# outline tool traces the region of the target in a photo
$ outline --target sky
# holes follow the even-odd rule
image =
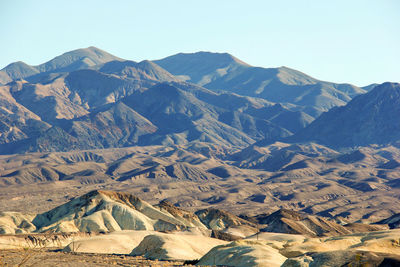
[[[333,1],[317,0],[283,0],[279,1],[257,0],[236,1],[232,0],[204,0],[200,1],[188,0],[115,0],[111,1],[93,0],[0,0],[0,69],[14,61],[23,61],[31,65],[37,65],[47,61],[65,52],[84,47],[95,46],[119,57],[135,61],[159,59],[181,52],[209,51],[214,52],[227,52],[251,65],[265,67],[273,67],[286,66],[303,72],[317,79],[343,83],[350,83],[360,86],[388,81],[400,82],[400,0],[337,0]]]

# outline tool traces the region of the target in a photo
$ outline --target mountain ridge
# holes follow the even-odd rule
[[[0,153],[19,153],[47,149],[51,151],[116,147],[138,145],[155,145],[185,144],[196,141],[212,143],[225,146],[244,147],[254,144],[270,143],[299,133],[322,112],[332,107],[343,106],[358,94],[362,94],[366,90],[347,84],[337,84],[320,81],[298,71],[286,67],[274,68],[253,67],[226,53],[201,52],[188,54],[182,53],[160,60],[135,62],[121,59],[95,47],[90,47],[65,53],[45,63],[33,67],[20,62],[3,69],[0,73],[19,78],[0,87],[0,102],[3,106],[0,115],[3,120],[0,129]],[[187,82],[182,81],[180,74],[194,76]],[[109,129],[115,129],[114,134]]]
[[[400,84],[396,83],[385,83],[375,87],[368,93],[359,96],[350,101],[346,106],[335,108],[323,114],[308,126],[287,140],[298,142],[309,141],[311,140],[335,147],[343,147],[360,146],[372,144],[387,144],[393,142],[398,142],[400,139],[400,122],[399,117],[395,115],[400,113]]]

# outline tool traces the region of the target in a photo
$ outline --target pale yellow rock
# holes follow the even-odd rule
[[[141,243],[132,251],[131,255],[139,256],[143,256],[149,259],[168,260],[194,260],[199,259],[215,246],[216,246],[228,243],[225,241],[203,236],[187,234],[172,234],[156,233],[145,237]]]
[[[281,255],[278,250],[267,245],[265,241],[241,240],[224,245],[219,246],[214,248],[201,258],[197,265],[215,265],[238,266],[248,267],[252,266],[267,267],[277,267],[282,265],[287,258]]]
[[[400,255],[400,229],[395,229],[391,230],[361,233],[357,233],[343,236],[320,238],[310,238],[306,239],[302,242],[296,242],[290,243],[284,248],[280,250],[282,254],[291,257],[298,256],[306,252],[320,252],[342,250],[361,250],[365,251],[387,253]]]
[[[257,229],[250,227],[246,225],[242,225],[238,226],[228,227],[227,229],[223,230],[223,232],[240,237],[245,238],[254,235],[256,232],[257,234]]]
[[[30,232],[35,230],[36,228],[31,222],[34,216],[32,215],[23,214],[18,212],[0,212],[0,234],[17,234]]]
[[[38,226],[40,232],[51,230],[59,232],[108,232],[126,230],[151,230],[162,231],[185,230],[189,228],[195,227],[203,229],[207,229],[198,219],[185,217],[170,213],[164,209],[156,207],[131,195],[108,191],[100,191],[96,192],[91,192],[66,204],[60,206],[44,214],[39,215],[33,220],[34,224]]]
[[[288,234],[280,233],[260,232],[260,233],[250,236],[245,239],[250,240],[255,240],[266,241],[265,243],[270,246],[274,248],[279,250],[304,243],[305,239],[310,239],[302,235]]]
[[[63,250],[67,252],[94,253],[119,254],[127,254],[131,253],[134,248],[138,246],[145,236],[150,235],[156,233],[153,231],[141,231],[126,230],[122,231],[118,231],[103,235],[98,235],[90,237],[83,238],[79,240],[74,241],[67,245]]]

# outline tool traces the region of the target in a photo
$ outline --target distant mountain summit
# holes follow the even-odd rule
[[[198,53],[181,53],[159,60],[155,60],[154,62],[174,75],[179,77],[183,80],[197,84],[201,86],[208,84],[213,81],[224,76],[225,75],[230,72],[251,67],[247,63],[243,62],[231,55],[227,53],[196,52]]]
[[[81,69],[86,69],[93,66],[116,60],[121,60],[121,59],[106,52],[98,48],[92,46],[87,48],[79,49],[68,52],[56,57],[48,62],[35,66],[31,66],[23,62],[19,62],[11,63],[0,71],[0,83],[4,84],[17,79],[21,79],[41,73],[64,72],[68,72]]]
[[[383,144],[400,141],[400,84],[396,83],[386,83],[376,86],[371,92],[359,96],[350,101],[346,106],[334,108],[328,112],[323,114],[308,126],[289,139],[295,141],[313,141],[335,147],[356,146],[361,146],[371,144]]]

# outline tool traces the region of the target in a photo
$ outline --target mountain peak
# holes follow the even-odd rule
[[[249,67],[251,66],[227,53],[219,53],[200,51],[202,52],[190,53],[181,53],[158,60],[152,61],[154,62],[171,73],[185,80],[202,85],[206,84],[225,75],[230,71]]]
[[[121,60],[121,59],[102,50],[98,48],[91,46],[92,47],[78,49],[71,51],[65,53],[45,63],[36,67],[42,72],[50,72],[71,71],[90,67],[108,62],[117,60]]]
[[[84,49],[94,51],[103,51],[104,53],[104,50],[102,50],[94,46],[90,46],[86,48],[81,48]]]
[[[16,79],[19,79],[39,73],[39,71],[34,67],[29,65],[22,61],[18,61],[8,65],[0,71],[3,72],[3,75],[0,75],[0,83],[6,83]]]
[[[32,66],[20,61],[12,63],[7,66],[0,71],[0,83],[7,83],[15,79],[25,78],[42,73],[69,72],[82,69],[87,69],[97,65],[106,63],[112,61],[120,61],[123,60],[113,55],[94,46],[90,46],[90,47],[78,49],[61,54],[63,55],[58,56],[47,62],[36,66]]]
[[[199,62],[206,63],[216,63],[216,61],[219,61],[219,64],[223,65],[228,64],[234,63],[239,64],[245,66],[251,66],[230,54],[225,52],[221,53],[221,52],[199,51],[198,52],[188,53],[179,53],[160,60],[155,60],[156,63],[163,61],[167,59],[174,60],[187,60],[191,62],[192,63],[201,63]]]
[[[386,82],[379,86],[373,87],[375,88],[370,91],[382,94],[383,93],[387,93],[396,94],[400,92],[400,83]]]

